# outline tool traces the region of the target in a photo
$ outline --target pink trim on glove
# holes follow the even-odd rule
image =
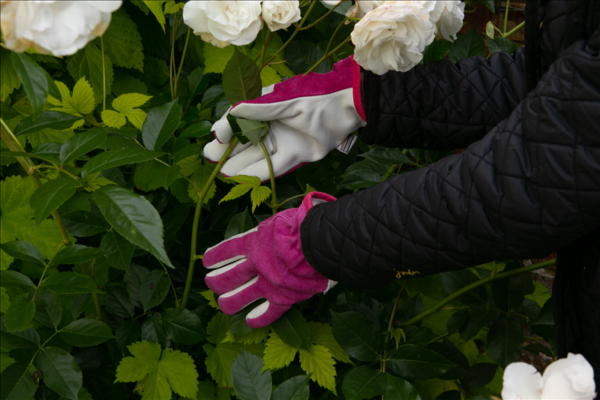
[[[352,64],[352,79],[353,95],[354,105],[357,112],[363,121],[367,122],[367,119],[362,102],[361,89],[361,74],[360,65],[354,60],[354,56],[351,56]]]
[[[300,207],[283,211],[259,224],[257,228],[229,239],[210,249],[204,254],[203,266],[214,269],[205,277],[205,282],[212,291],[221,296],[218,300],[219,306],[224,313],[231,315],[257,300],[265,297],[268,301],[268,306],[263,313],[250,313],[247,320],[249,327],[258,328],[268,325],[276,320],[294,304],[326,291],[329,281],[308,264],[301,250],[300,226],[308,210],[317,202],[335,201],[334,197],[323,193],[311,192],[304,199]]]

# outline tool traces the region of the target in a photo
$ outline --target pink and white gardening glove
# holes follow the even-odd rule
[[[300,225],[310,207],[319,203],[334,201],[334,197],[323,193],[311,192],[304,199],[300,207],[283,211],[264,221],[252,230],[235,236],[207,250],[203,259],[204,267],[215,270],[205,276],[205,282],[212,291],[219,295],[218,302],[220,308],[226,314],[232,315],[257,300],[265,298],[265,302],[256,307],[246,315],[248,326],[255,328],[267,326],[276,320],[294,304],[307,299],[318,293],[324,293],[337,283],[322,276],[307,262],[301,250]]]
[[[266,122],[269,126],[269,135],[264,142],[271,156],[275,177],[281,176],[306,163],[320,160],[345,141],[352,132],[366,125],[366,116],[361,102],[360,85],[360,66],[350,57],[335,64],[332,71],[326,74],[311,73],[307,76],[299,75],[280,83],[264,88],[262,96],[256,99],[237,103],[228,111],[234,117]],[[263,182],[269,179],[269,169],[262,148],[248,144],[238,144],[220,172],[225,176],[246,175],[259,177]],[[204,155],[209,161],[218,162],[223,155],[234,135],[228,122],[226,113],[212,128],[216,139],[205,146]]]

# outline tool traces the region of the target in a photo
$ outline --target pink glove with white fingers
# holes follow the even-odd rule
[[[263,95],[256,99],[238,103],[232,107],[227,114],[213,125],[215,139],[204,147],[204,155],[209,161],[218,162],[225,152],[234,135],[227,119],[229,113],[234,117],[267,122],[269,126],[269,134],[264,143],[270,154],[275,177],[279,177],[306,163],[320,160],[345,141],[352,132],[366,125],[366,118],[361,99],[360,86],[360,66],[350,57],[335,64],[332,71],[326,74],[312,73],[305,76],[300,75],[277,84],[263,88]],[[221,171],[224,176],[246,175],[259,177],[263,181],[269,180],[269,169],[262,148],[249,143],[237,145],[224,165]]]
[[[226,314],[232,315],[257,300],[265,297],[266,301],[249,312],[246,319],[249,326],[255,328],[267,326],[276,320],[294,304],[307,299],[318,293],[324,293],[336,284],[319,274],[306,260],[301,249],[300,226],[309,208],[319,203],[334,201],[333,197],[324,193],[312,192],[305,197],[300,207],[283,211],[259,224],[256,228],[231,238],[206,251],[203,259],[204,267],[215,270],[205,276],[205,281],[210,289],[219,295],[218,303],[222,311]]]

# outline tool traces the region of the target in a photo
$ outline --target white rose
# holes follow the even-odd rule
[[[596,397],[595,389],[594,372],[592,367],[583,356],[569,353],[568,357],[554,362],[547,367],[542,377],[533,366],[521,362],[508,365],[504,372],[502,396],[503,400],[566,400],[592,400]]]
[[[385,0],[381,1],[382,0],[367,1],[369,0],[356,0],[356,4],[349,10],[346,16],[352,18],[361,18],[369,12],[385,3]]]
[[[2,1],[2,12],[0,17],[1,27],[6,47],[17,52],[23,52],[31,47],[43,54],[51,54],[55,56],[67,56],[75,53],[84,47],[90,41],[103,34],[109,26],[111,19],[111,14],[121,6],[122,1],[16,1]]]
[[[293,23],[298,22],[301,18],[301,12],[299,6],[299,1],[263,1],[262,8],[262,16],[265,22],[271,31],[288,28]]]
[[[390,70],[406,72],[422,61],[424,48],[435,39],[434,27],[430,20],[428,11],[418,2],[387,1],[385,4],[371,11],[355,26],[351,36],[355,46],[355,59],[362,67],[375,73],[381,75]]]
[[[594,375],[594,370],[587,360],[581,355],[577,355],[569,353],[567,358],[558,360],[549,365],[544,372],[542,380],[542,391],[541,400],[558,399],[583,400],[591,400],[596,397]]]
[[[251,43],[256,37],[262,26],[262,22],[260,18],[261,10],[260,1],[188,1],[184,7],[183,16],[185,23],[198,35],[204,40],[220,47],[224,47],[230,44],[241,46]]]
[[[419,3],[429,12],[431,22],[435,25],[435,33],[447,40],[451,41],[457,38],[457,34],[461,29],[463,25],[465,4],[461,0],[445,1],[419,0],[410,0],[406,2]]]
[[[341,0],[322,0],[324,4],[325,3],[329,5],[334,6],[340,3]]]

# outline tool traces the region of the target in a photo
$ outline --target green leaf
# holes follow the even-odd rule
[[[151,160],[159,157],[164,154],[160,152],[146,150],[141,148],[137,149],[129,148],[120,148],[106,151],[92,158],[83,166],[81,174],[85,177],[86,176],[107,169],[134,163],[139,163]]]
[[[265,123],[258,121],[249,120],[241,118],[237,118],[236,120],[242,132],[242,135],[248,138],[252,144],[255,146],[259,145],[261,139],[266,128],[269,126]]]
[[[265,87],[281,82],[281,78],[278,74],[277,71],[270,66],[265,66],[261,71],[261,78],[262,86]]]
[[[344,378],[342,388],[345,398],[349,400],[356,400],[369,399],[378,396],[383,395],[386,389],[387,383],[386,375],[382,374],[378,371],[367,366],[360,366],[350,371]]]
[[[255,209],[261,204],[265,201],[271,196],[272,192],[270,188],[266,186],[259,186],[252,189],[251,198],[253,208],[252,211],[254,214]]]
[[[163,350],[161,355],[161,348],[159,344],[152,344],[142,340],[127,347],[133,356],[123,358],[117,369],[116,382],[135,382],[145,379],[144,387],[143,400],[150,399],[171,399],[172,391],[181,396],[191,398],[195,397],[198,383],[198,374],[195,368],[193,360],[187,353],[172,350],[168,348]]]
[[[94,346],[114,338],[108,325],[103,322],[93,319],[81,319],[72,322],[68,325],[60,330],[60,337],[66,342],[74,346],[81,347],[89,347]]]
[[[4,348],[10,349],[17,348],[38,348],[40,343],[40,335],[32,328],[17,332],[9,332],[5,325],[5,317],[0,315],[0,336],[3,349]]]
[[[71,234],[78,237],[89,237],[105,231],[109,228],[109,225],[100,217],[90,212],[78,210],[78,211],[69,212],[61,215],[64,225]]]
[[[72,245],[59,251],[50,264],[50,266],[82,263],[94,260],[105,255],[105,251],[97,248],[80,245]]]
[[[224,239],[228,239],[234,236],[247,231],[253,228],[254,226],[253,222],[247,209],[245,211],[233,217],[227,227]],[[239,185],[235,187],[244,186],[250,186],[248,185]]]
[[[166,21],[164,13],[162,9],[162,5],[166,0],[143,0],[144,3],[150,10],[155,16],[157,20],[161,26],[165,33],[165,25]]]
[[[525,287],[531,280],[528,274],[520,274],[509,278],[493,281],[492,284],[494,301],[501,310],[508,312],[514,308],[519,306],[523,303],[525,296]],[[505,272],[520,268],[521,266],[519,262],[515,261],[508,264],[505,269]]]
[[[463,326],[467,319],[469,314],[468,310],[458,310],[457,312],[453,313],[451,317],[447,320],[447,330],[450,335],[454,333]]]
[[[174,236],[181,228],[183,224],[186,220],[190,210],[189,204],[181,204],[170,209],[164,216],[165,225],[164,229],[166,238]]]
[[[106,290],[107,292],[105,298],[107,309],[112,313],[117,316],[124,318],[133,318],[135,311],[135,306],[127,291],[124,288],[116,286],[108,286]]]
[[[233,56],[235,52],[235,46],[228,46],[224,48],[220,48],[208,43],[204,43],[204,50],[205,63],[206,67],[203,73],[223,73],[228,63]]]
[[[137,108],[143,105],[153,97],[137,93],[128,93],[118,97],[112,102],[112,106],[116,111],[108,110],[102,111],[102,118],[105,124],[114,128],[120,128],[126,124],[125,116],[137,129],[142,130],[147,114],[142,110]]]
[[[201,103],[200,112],[211,108],[216,106],[225,96],[223,85],[219,84],[211,86],[209,89],[207,89],[203,95]]]
[[[4,102],[7,98],[15,89],[19,89],[21,85],[21,82],[17,73],[12,63],[10,54],[11,52],[4,48],[0,48],[0,101]]]
[[[38,290],[36,297],[36,309],[34,317],[35,320],[43,325],[56,330],[62,319],[62,304],[58,295],[55,294],[49,290],[42,288]]]
[[[86,154],[95,149],[106,141],[106,129],[99,128],[95,128],[88,131],[77,134],[66,141],[62,146],[60,152],[60,162],[62,166]]]
[[[366,153],[360,154],[359,157],[363,157],[381,164],[388,165],[402,164],[411,166],[416,165],[399,149],[392,149],[376,148]]]
[[[232,369],[232,377],[233,387],[237,395],[243,400],[255,400],[270,399],[272,391],[272,383],[271,372],[267,371],[261,374],[261,370],[263,365],[262,359],[254,355],[248,353],[242,350],[234,362]]]
[[[407,381],[401,378],[395,377],[388,374],[387,377],[388,384],[385,392],[384,397],[387,400],[422,400],[417,390]]]
[[[427,63],[431,61],[435,61],[444,60],[449,52],[452,46],[452,42],[442,39],[438,39],[431,43],[427,48],[424,53],[423,58],[423,64]]]
[[[492,13],[495,14],[495,1],[493,0],[482,0],[482,3],[485,4]]]
[[[125,322],[117,328],[115,332],[117,346],[122,353],[125,353],[125,346],[129,345],[137,341],[141,341],[141,325],[139,320],[130,320]]]
[[[142,38],[138,31],[136,23],[130,18],[125,9],[121,8],[112,14],[110,25],[103,36],[106,52],[111,58],[113,62],[116,66],[127,68],[135,68],[143,73],[144,61],[144,55],[143,51]]]
[[[488,346],[490,354],[495,361],[504,369],[509,364],[518,361],[521,355],[523,336],[522,330],[520,325],[515,319],[501,315],[491,326],[488,335]]]
[[[227,64],[223,73],[223,87],[226,97],[232,105],[242,101],[254,99],[261,95],[262,87],[260,73],[256,64],[251,58],[236,50]]]
[[[3,287],[10,288],[15,287],[20,288],[27,289],[35,287],[35,286],[29,277],[26,276],[19,272],[10,270],[12,271],[0,271],[0,286]]]
[[[149,150],[158,150],[164,145],[178,127],[181,117],[181,110],[177,98],[171,102],[151,110],[148,114],[143,126],[142,133],[144,144]]]
[[[431,379],[442,375],[457,365],[449,361],[437,353],[412,344],[409,344],[400,346],[396,349],[391,351],[388,355],[386,363],[390,369],[401,377],[407,379]]]
[[[0,352],[0,374],[9,366],[15,363],[16,361],[12,358],[10,357],[8,353],[4,353]],[[0,391],[2,390],[0,387]]]
[[[207,121],[202,121],[198,123],[190,126],[183,131],[179,136],[181,138],[198,138],[206,136],[212,133],[212,124]]]
[[[310,329],[308,324],[300,312],[294,307],[289,310],[273,323],[270,325],[273,329],[282,340],[285,343],[298,349],[307,349],[310,342]]]
[[[102,250],[106,252],[105,257],[109,265],[115,268],[123,270],[127,272],[129,271],[129,266],[135,250],[135,246],[124,238],[114,230],[112,230],[103,235],[100,247]]]
[[[114,79],[113,64],[109,55],[105,53],[105,59],[103,64],[102,52],[96,43],[90,42],[82,49],[68,59],[67,64],[67,69],[75,81],[78,81],[84,77],[89,81],[93,89],[96,104],[103,102],[103,96],[105,84],[103,70],[103,65],[105,65],[106,77],[106,94],[110,93]]]
[[[264,360],[265,368],[275,370],[283,368],[289,365],[294,359],[298,349],[283,342],[281,338],[274,332],[272,332],[266,344],[264,355]]]
[[[247,307],[237,313],[227,317],[227,321],[230,331],[236,342],[247,344],[258,344],[267,340],[269,333],[269,328],[267,327],[256,329],[252,328],[247,325],[246,318],[247,314],[252,310]]]
[[[75,180],[63,178],[58,178],[44,184],[34,192],[30,199],[30,205],[35,211],[35,218],[38,226],[55,210],[72,197],[75,193],[75,188],[77,183]]]
[[[188,194],[191,199],[195,202],[199,201],[198,193],[195,188],[203,188],[208,181],[215,167],[215,164],[212,164],[205,161],[203,165],[198,165],[198,168],[194,172],[190,179],[194,183],[196,187],[189,182],[188,189]],[[208,191],[204,200],[204,203],[207,204],[214,196],[216,192],[216,184],[213,182]]]
[[[193,70],[188,76],[188,89],[190,101],[203,92],[208,86],[209,82],[208,78],[204,74],[204,67],[200,66]]]
[[[56,107],[51,110],[72,115],[81,119],[83,115],[91,114],[94,110],[96,102],[93,89],[84,76],[79,79],[75,85],[73,91],[73,96],[65,84],[61,82],[56,82],[62,97],[62,101],[56,99],[52,96],[48,97],[48,102]],[[84,121],[81,120],[72,125],[71,129],[79,128],[84,125]]]
[[[241,344],[231,343],[219,343],[216,347],[206,343],[203,347],[207,354],[205,361],[206,369],[216,383],[221,387],[232,387],[231,372],[233,364],[241,348]]]
[[[70,294],[93,293],[102,293],[96,286],[95,282],[89,277],[73,272],[61,272],[54,274],[47,277],[41,282],[40,287],[45,287],[57,294]]]
[[[23,241],[14,241],[12,242],[4,243],[0,245],[0,248],[7,254],[14,258],[26,261],[35,263],[43,266],[45,265],[43,257],[39,249],[35,246],[27,242]]]
[[[168,189],[178,177],[180,170],[180,166],[176,165],[172,167],[156,161],[156,160],[145,162],[138,165],[135,172],[134,181],[135,186],[145,191],[155,190],[161,187]]]
[[[335,362],[328,349],[323,346],[315,345],[310,345],[308,350],[302,349],[300,351],[300,361],[301,367],[307,374],[311,374],[310,379],[318,383],[320,386],[330,390],[337,395],[335,385],[335,379],[336,373],[335,366]]]
[[[477,276],[468,270],[461,270],[439,274],[444,288],[449,295],[463,288],[468,285],[478,281]],[[484,286],[480,286],[464,294],[457,299],[465,305],[468,305],[474,307],[483,307],[487,302],[487,294]]]
[[[45,347],[39,353],[37,359],[38,368],[42,372],[45,385],[66,399],[74,400],[78,400],[78,394],[82,386],[82,373],[75,359],[68,353],[64,350],[54,347]]]
[[[13,133],[17,136],[20,136],[29,134],[49,128],[60,130],[68,129],[76,122],[82,119],[81,117],[55,111],[43,111],[40,116],[34,119],[34,114],[19,122]]]
[[[280,385],[272,394],[271,400],[308,400],[309,396],[309,377],[305,375],[300,375],[287,380]]]
[[[150,309],[162,303],[164,300],[169,289],[169,278],[163,270],[155,270],[146,275],[141,284],[140,289],[139,298],[145,312]]]
[[[464,342],[466,342],[477,335],[478,332],[491,321],[495,318],[495,313],[486,309],[480,308],[470,308],[468,314],[466,321],[459,329],[459,333]]]
[[[347,172],[343,175],[343,179],[339,186],[350,190],[362,189],[370,187],[375,185],[381,182],[384,176],[383,174],[373,171],[369,169],[359,169]]]
[[[463,59],[478,56],[484,57],[486,49],[485,42],[476,29],[475,23],[469,32],[458,37],[458,38],[453,44],[449,53],[449,60],[455,63]]]
[[[81,294],[76,296],[71,306],[71,314],[74,318],[78,318],[81,313],[83,313],[91,302],[92,298],[91,294]]]
[[[190,345],[197,344],[203,339],[204,335],[201,322],[197,315],[187,309],[175,308],[169,308],[161,313],[161,316],[164,328],[168,338],[175,343]]]
[[[348,354],[360,361],[375,361],[380,359],[383,346],[383,337],[369,321],[362,315],[353,311],[339,313],[332,312],[333,318],[333,334],[336,340]]]
[[[250,191],[254,188],[260,186],[260,182],[259,178],[256,178],[257,183],[245,183],[232,187],[228,194],[220,200],[219,204],[225,201],[233,200],[240,197],[244,195]]]
[[[498,36],[493,38],[487,37],[488,42],[488,46],[490,51],[490,54],[494,54],[498,52],[506,52],[512,55],[518,46],[513,42],[509,39]]]
[[[183,160],[187,158],[203,154],[203,148],[199,144],[195,143],[193,144],[187,145],[183,148],[175,152],[173,156],[173,163],[176,164]]]
[[[4,323],[7,330],[12,332],[23,331],[31,327],[31,321],[35,313],[35,304],[33,299],[19,298],[11,302],[11,304],[6,313],[4,319]]]
[[[43,106],[45,105],[47,96],[50,91],[51,87],[57,92],[56,86],[45,70],[41,67],[27,55],[24,53],[11,52],[10,55],[12,63],[22,83],[29,100],[30,105],[33,109],[33,115],[35,119],[40,116],[43,110]]]
[[[326,54],[316,43],[306,40],[296,40],[288,45],[285,50],[285,56],[287,63],[292,71],[297,74],[302,74],[309,70],[314,65]],[[317,67],[314,72],[319,73],[328,73],[332,68],[330,59],[327,59]]]
[[[317,345],[321,345],[327,348],[335,359],[345,363],[351,363],[350,357],[334,338],[331,325],[311,321],[309,322],[310,334],[310,342]]]
[[[28,362],[23,361],[12,364],[5,369],[0,376],[0,399],[5,400],[20,400],[33,398],[33,396],[37,390],[38,386],[37,380],[33,378],[36,372],[35,367]]]

